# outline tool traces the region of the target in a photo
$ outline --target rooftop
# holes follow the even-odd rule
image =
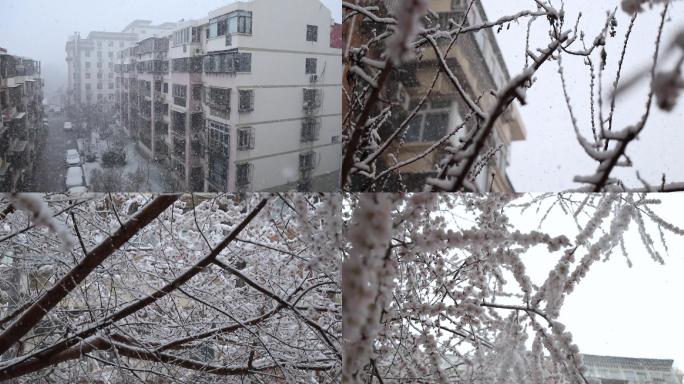
[[[674,362],[672,359],[660,359],[636,358],[595,355],[583,354],[583,361],[585,366],[596,366],[624,368],[651,370],[671,370]]]

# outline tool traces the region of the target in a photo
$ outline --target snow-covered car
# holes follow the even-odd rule
[[[72,123],[70,122],[65,122],[64,125],[64,130],[72,130],[73,128]]]
[[[66,186],[68,190],[75,187],[84,186],[83,171],[81,167],[70,167],[67,169],[66,180]]]
[[[75,187],[69,188],[68,191],[69,195],[76,196],[82,195],[88,192],[88,188],[84,186],[77,186]]]
[[[67,167],[79,166],[81,164],[81,160],[78,151],[74,149],[68,149],[66,153],[66,161]]]

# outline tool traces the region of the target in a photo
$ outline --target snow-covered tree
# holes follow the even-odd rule
[[[431,383],[560,383],[585,383],[579,345],[575,345],[571,332],[559,319],[564,301],[592,270],[592,266],[614,256],[625,257],[628,264],[640,253],[651,257],[655,262],[664,263],[668,236],[683,236],[684,231],[659,216],[651,207],[660,203],[651,195],[619,194],[547,194],[543,195],[473,194],[373,194],[349,195],[345,206],[347,243],[342,269],[344,359],[343,383],[392,382]],[[530,272],[530,254],[544,252],[551,268],[533,276]],[[559,221],[547,222],[548,215],[558,215],[578,229],[572,233],[558,232]],[[624,241],[628,235],[640,238],[645,250],[625,248]],[[545,229],[527,229],[518,224],[521,216]]]
[[[18,194],[0,198],[0,349],[0,381],[13,379],[20,383],[50,382],[75,383],[127,383],[131,382],[184,383],[338,382],[342,363],[340,262],[341,226],[339,196],[293,194],[205,195],[174,195],[116,194],[83,196]]]
[[[662,41],[673,0],[615,0],[606,2],[606,13],[601,24],[587,26],[581,12],[581,2],[531,0],[517,12],[497,19],[473,24],[471,16],[480,0],[450,1],[456,16],[447,20],[431,8],[432,3],[447,4],[439,0],[343,0],[346,47],[344,53],[344,98],[342,187],[348,191],[396,191],[396,179],[406,189],[413,189],[403,183],[400,170],[422,166],[427,159],[434,158],[432,169],[423,169],[432,175],[421,189],[440,191],[485,191],[473,181],[501,147],[491,145],[497,125],[514,104],[528,109],[526,91],[533,87],[548,87],[550,92],[564,93],[568,118],[561,123],[574,129],[579,145],[596,166],[573,178],[582,191],[675,191],[684,189],[684,183],[671,182],[664,177],[655,186],[639,177],[643,185],[625,185],[615,174],[615,168],[634,166],[627,152],[630,144],[645,134],[653,109],[672,111],[684,86],[684,28],[671,43]],[[460,73],[466,70],[452,57],[463,40],[473,35],[481,37],[484,32],[505,33],[511,24],[527,25],[523,69],[512,68],[514,75],[504,84],[493,89],[476,90],[466,86]],[[445,83],[462,108],[461,119],[442,130],[444,134],[425,150],[418,153],[408,145],[407,133],[432,96],[445,91]],[[649,50],[650,64],[644,70],[625,58],[634,27],[640,20],[637,15],[646,12],[660,12],[653,46]],[[630,124],[619,126],[615,121],[617,96],[628,91],[643,79],[650,82],[640,118]],[[415,100],[407,104],[404,83],[410,82],[403,71],[406,66],[421,68],[422,80],[420,95],[411,95]],[[580,61],[586,68],[590,81],[571,81],[565,69],[568,63]],[[538,75],[541,66],[556,66],[560,82]],[[587,86],[587,100],[571,100],[569,88]],[[546,40],[542,47],[531,46],[531,34]],[[587,116],[578,114],[577,102],[589,106]],[[664,62],[665,56],[678,58],[673,65]],[[620,50],[607,49],[608,42],[613,40]],[[584,30],[599,28],[597,34],[591,36]],[[643,48],[629,54],[644,57]],[[626,23],[623,37],[616,31]],[[572,13],[580,15],[576,19],[565,16]],[[562,84],[558,89],[552,83]]]

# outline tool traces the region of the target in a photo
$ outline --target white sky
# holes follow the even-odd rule
[[[554,191],[572,189],[581,186],[571,181],[575,175],[590,175],[596,171],[596,163],[589,160],[577,143],[561,91],[557,63],[545,63],[537,77],[541,80],[528,91],[528,105],[520,109],[528,134],[527,140],[513,145],[509,176],[518,191]],[[671,114],[656,109],[639,142],[629,144],[628,153],[638,167],[618,170],[615,174],[624,178],[632,186],[642,186],[635,177],[637,169],[651,184],[658,184],[663,171],[671,181],[684,180],[681,151],[684,145],[684,96]],[[653,53],[659,14],[662,8],[657,7],[639,15],[627,53],[625,64],[626,74],[644,67]],[[566,0],[566,25],[573,26],[579,11],[584,15],[580,25],[587,33],[587,38],[590,43],[603,26],[606,11],[620,6],[620,0]],[[589,73],[579,57],[571,61],[566,59],[565,63],[571,95],[581,128],[588,138],[591,134],[589,119]],[[512,76],[520,72],[524,62],[525,38],[527,21],[514,23],[496,36]],[[614,127],[624,127],[637,121],[643,112],[648,82],[644,81],[628,95],[618,99]],[[610,40],[607,48],[609,65],[604,80],[604,91],[610,87],[615,75],[616,64],[629,20],[628,15],[618,9],[617,37]],[[535,10],[534,0],[483,0],[489,19],[493,20],[505,15],[512,15],[523,9]],[[668,45],[673,35],[684,27],[684,2],[674,1],[665,28],[665,41]],[[548,44],[548,21],[538,20],[531,41],[531,48],[544,47]],[[560,0],[552,0],[553,5],[560,8]],[[671,69],[672,65],[661,67]]]
[[[626,237],[626,246],[634,267],[629,268],[619,248],[608,261],[594,264],[584,279],[566,300],[559,320],[565,324],[582,353],[632,357],[674,359],[676,366],[684,370],[684,302],[681,297],[684,292],[684,252],[684,238],[666,234],[670,255],[660,252],[667,263],[663,266],[653,261],[642,244],[636,226],[633,222]],[[535,247],[534,251],[527,253],[523,259],[535,284],[542,283],[560,256],[560,252],[549,255],[544,247]],[[652,194],[652,198],[662,199],[664,204],[654,207],[654,211],[673,224],[684,229],[684,217],[676,212],[684,212],[684,194]],[[543,225],[543,230],[555,235],[566,234],[572,240],[577,231],[574,221],[557,210]],[[537,215],[530,210],[522,218],[512,214],[512,224],[522,231],[536,229],[538,224]],[[645,220],[656,245],[660,242],[657,229]],[[578,258],[584,257],[584,253],[579,253]]]
[[[33,58],[42,62],[43,76],[46,80],[47,92],[52,92],[62,85],[66,85],[67,72],[65,46],[68,37],[78,30],[84,38],[92,30],[119,32],[129,23],[136,19],[152,20],[154,24],[205,17],[209,11],[234,2],[233,0],[7,0],[0,0],[0,46],[8,49],[9,53]],[[341,0],[320,0],[332,13],[332,17],[339,22],[341,18]]]

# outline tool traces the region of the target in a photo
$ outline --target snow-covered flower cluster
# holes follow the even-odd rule
[[[61,241],[63,250],[68,250],[74,245],[75,240],[66,227],[56,220],[53,216],[53,212],[42,199],[41,195],[28,193],[15,193],[6,195],[11,203],[17,208],[25,211],[31,213],[31,219],[34,225],[46,227],[58,237]]]

